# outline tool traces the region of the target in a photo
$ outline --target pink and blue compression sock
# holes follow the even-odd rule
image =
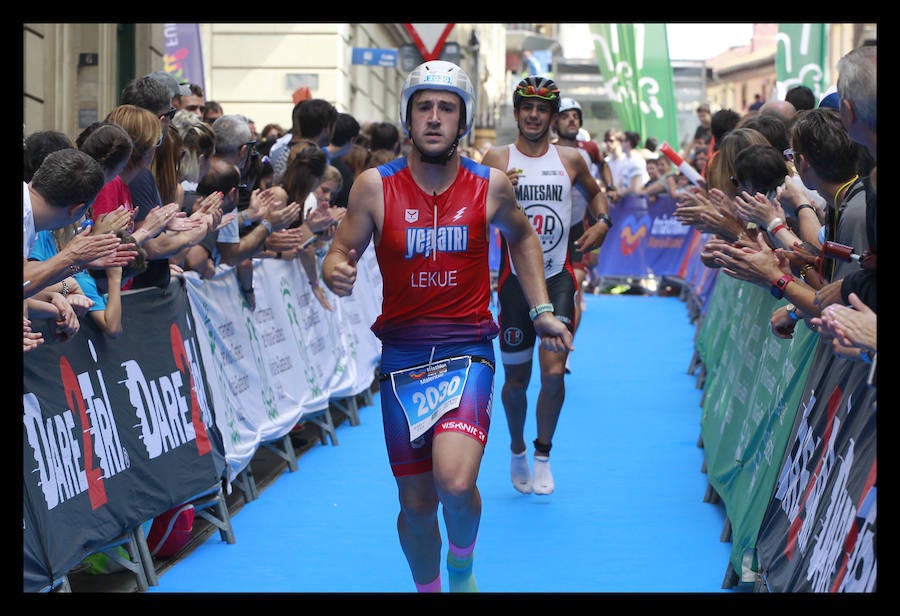
[[[478,592],[478,588],[473,573],[473,566],[475,541],[471,545],[465,548],[460,548],[449,541],[449,550],[447,556],[447,568],[449,575],[449,588],[450,592]]]

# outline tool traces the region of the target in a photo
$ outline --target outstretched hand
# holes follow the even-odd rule
[[[782,249],[772,250],[765,241],[763,234],[757,234],[755,247],[749,245],[735,246],[727,243],[720,246],[712,253],[716,263],[720,265],[725,273],[735,278],[749,282],[767,288],[783,274],[790,274],[790,265]]]
[[[857,347],[867,351],[873,352],[877,350],[877,316],[875,312],[859,299],[856,293],[850,293],[849,298],[851,306],[847,306],[837,303],[831,304],[824,309],[819,317],[812,319],[812,323],[820,327],[820,333],[827,332],[831,337],[836,338],[841,345],[847,347]]]

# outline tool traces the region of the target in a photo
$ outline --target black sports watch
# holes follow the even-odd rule
[[[609,215],[604,213],[596,217],[597,222],[604,222],[608,228],[613,228],[613,222]]]

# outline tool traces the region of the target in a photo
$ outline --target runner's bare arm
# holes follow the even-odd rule
[[[354,182],[348,197],[347,211],[338,226],[328,252],[322,264],[322,276],[325,283],[331,291],[340,296],[349,295],[356,280],[356,261],[365,250],[374,237],[377,243],[384,214],[384,205],[381,179],[377,170],[370,169],[363,172]]]

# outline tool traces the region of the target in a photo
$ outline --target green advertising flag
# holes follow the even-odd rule
[[[776,67],[777,73],[776,89],[778,99],[783,100],[788,89],[797,85],[805,85],[812,89],[817,101],[821,99],[825,91],[831,84],[824,83],[824,74],[826,47],[826,33],[824,24],[815,24],[790,23],[780,24],[777,40]]]
[[[673,85],[673,76],[669,59],[666,27],[664,23],[636,24],[615,24],[597,23],[590,25],[598,64],[609,93],[616,114],[624,130],[637,131],[642,138],[655,137],[660,143],[679,144]]]

